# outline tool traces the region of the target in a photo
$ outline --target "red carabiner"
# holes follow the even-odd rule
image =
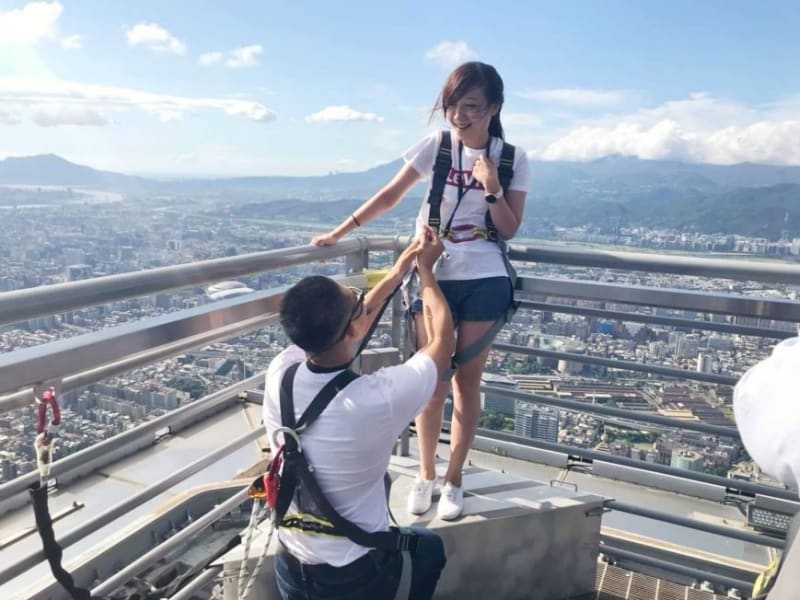
[[[266,490],[267,500],[271,510],[275,510],[277,504],[281,481],[280,476],[280,472],[282,465],[285,446],[281,445],[275,455],[270,462],[268,470],[264,477],[264,486]]]
[[[55,389],[51,387],[43,393],[41,400],[36,396],[36,401],[39,406],[37,426],[37,434],[45,434],[43,437],[43,443],[48,445],[60,425],[61,415],[56,396]],[[49,427],[47,423],[47,409],[49,405],[52,412],[52,418]]]

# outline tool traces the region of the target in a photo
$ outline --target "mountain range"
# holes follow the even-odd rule
[[[612,156],[588,162],[530,161],[531,193],[526,208],[526,223],[534,225],[604,227],[612,216],[624,224],[750,235],[776,239],[784,230],[795,236],[800,236],[800,167],[753,164],[716,165]],[[266,216],[287,216],[327,220],[341,217],[390,180],[403,163],[400,159],[362,172],[333,174],[322,176],[264,176],[174,180],[158,180],[103,171],[75,164],[53,154],[0,160],[0,185],[51,185],[101,188],[130,193],[152,193],[181,195],[222,194],[233,203],[235,213],[250,213]],[[420,200],[425,191],[422,183],[408,194]],[[418,202],[406,202],[403,213],[415,214]],[[274,200],[294,199],[291,208],[285,204],[269,206]]]

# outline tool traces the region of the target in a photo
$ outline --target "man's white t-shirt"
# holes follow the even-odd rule
[[[456,133],[451,131],[452,159],[450,172],[445,184],[440,211],[442,228],[448,223],[458,200],[458,177],[463,183],[461,188],[467,190],[453,217],[451,228],[453,232],[468,231],[474,227],[485,228],[485,216],[489,207],[485,200],[485,191],[482,184],[472,177],[473,167],[478,157],[486,154],[486,148],[475,149],[464,146],[459,162],[459,145]],[[456,242],[445,239],[444,244],[448,258],[441,261],[437,275],[438,280],[465,280],[508,275],[500,250],[496,243],[484,239]],[[427,136],[404,153],[403,158],[423,177],[430,179],[443,132],[439,131]],[[509,185],[508,191],[528,191],[529,166],[525,151],[516,145],[513,166],[513,176]],[[428,223],[429,210],[428,197],[431,189],[429,184],[416,220],[416,234]],[[502,138],[492,137],[489,144],[489,157],[495,165],[499,165],[503,144]]]
[[[368,532],[388,531],[389,523],[383,478],[389,462],[393,446],[399,434],[422,410],[433,393],[438,379],[437,366],[427,354],[420,352],[403,364],[381,369],[375,373],[359,377],[339,393],[320,416],[301,436],[301,446],[323,493],[339,514]],[[287,367],[302,362],[295,376],[293,396],[296,420],[300,417],[320,390],[339,372],[317,373],[310,371],[305,362],[305,353],[298,346],[291,346],[274,358],[267,371],[263,412],[263,419],[268,435],[280,426],[280,383]],[[307,564],[326,563],[335,566],[345,566],[370,551],[344,537],[332,537],[280,527],[278,531],[279,539],[296,558]],[[278,443],[284,443],[279,433]]]

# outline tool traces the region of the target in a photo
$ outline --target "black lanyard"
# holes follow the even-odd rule
[[[469,185],[465,189],[463,180],[464,176],[463,165],[463,142],[459,139],[458,150],[458,172],[457,185],[458,189],[457,202],[442,233],[442,237],[445,238],[448,236],[454,216],[463,198],[470,189],[472,189],[472,184],[474,181],[474,175]],[[486,152],[487,160],[489,158],[492,136],[490,135],[487,143]]]

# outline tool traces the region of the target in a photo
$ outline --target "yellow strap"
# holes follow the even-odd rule
[[[366,275],[367,283],[367,288],[371,289],[378,285],[389,273],[391,271],[388,269],[382,269],[380,270],[365,270],[364,273]]]
[[[466,230],[460,230],[456,232],[452,230],[448,232],[447,239],[451,241],[461,239],[473,234],[477,238],[485,239],[489,240],[489,234],[487,229],[482,227],[475,226],[469,234]]]
[[[753,596],[754,598],[766,593],[770,590],[776,578],[780,564],[780,558],[773,560],[765,570],[759,574],[754,584],[753,591]]]

